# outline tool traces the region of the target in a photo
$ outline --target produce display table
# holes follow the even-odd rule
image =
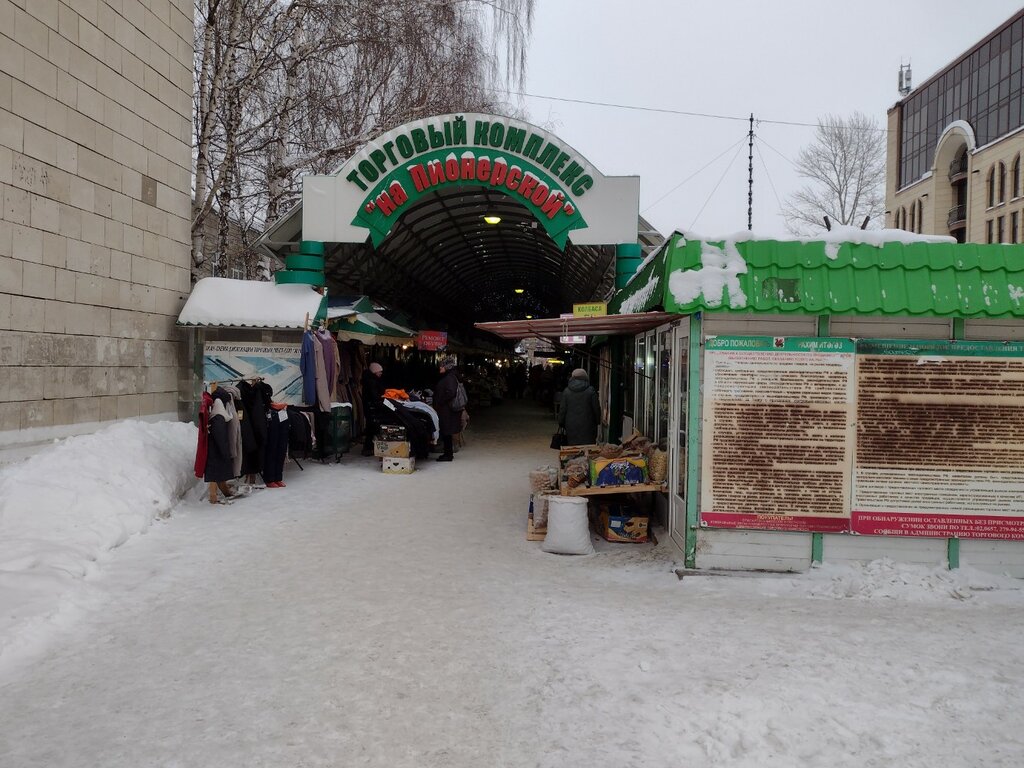
[[[572,488],[563,482],[560,488],[560,494],[567,496],[591,496],[630,493],[653,492],[667,492],[667,483],[654,483],[596,487],[587,487],[583,486]]]

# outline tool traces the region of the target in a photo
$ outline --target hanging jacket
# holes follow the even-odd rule
[[[303,336],[300,355],[300,370],[303,381],[303,404],[312,405],[317,403],[316,380],[315,344],[312,331],[306,331]]]
[[[210,412],[214,399],[209,393],[204,391],[202,394],[198,418],[198,432],[196,458],[194,464],[194,473],[197,478],[204,476],[208,450],[208,429]]]
[[[233,459],[230,454],[228,431],[228,424],[232,418],[229,413],[223,397],[215,397],[211,406],[208,427],[208,449],[205,465],[204,476],[205,482],[223,482],[231,479],[235,476],[233,468]]]

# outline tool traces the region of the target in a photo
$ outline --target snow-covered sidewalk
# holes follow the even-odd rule
[[[1024,598],[1020,582],[973,572],[914,569],[881,562],[859,569],[827,567],[799,576],[675,577],[678,553],[670,546],[597,544],[597,555],[579,558],[546,554],[524,537],[529,470],[550,460],[551,419],[530,404],[508,403],[475,415],[466,446],[451,464],[428,463],[411,476],[381,475],[377,460],[348,455],[340,465],[288,464],[285,490],[266,489],[228,506],[209,506],[196,486],[164,517],[160,508],[190,470],[152,482],[138,508],[114,516],[123,528],[112,540],[106,523],[85,556],[91,567],[61,573],[59,559],[8,558],[0,582],[0,608],[18,584],[49,573],[60,585],[35,588],[36,607],[47,593],[63,604],[31,622],[0,623],[0,726],[0,765],[17,767],[264,766],[472,767],[489,766],[894,766],[1019,766],[1024,764],[1024,655],[1020,651]],[[188,454],[191,427],[166,424],[168,456]],[[81,489],[80,508],[102,509],[104,483]],[[128,447],[121,460],[143,462],[145,450]],[[0,472],[0,490],[19,471],[20,465]],[[77,437],[57,447],[70,459]],[[80,563],[81,548],[67,547],[71,563]],[[39,551],[54,553],[53,543],[40,540]]]

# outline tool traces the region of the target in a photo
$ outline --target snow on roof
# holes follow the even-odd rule
[[[311,321],[319,310],[323,297],[306,285],[279,285],[269,282],[210,277],[201,279],[194,287],[178,318],[178,324],[197,326],[239,326],[263,328],[303,328],[307,314]]]

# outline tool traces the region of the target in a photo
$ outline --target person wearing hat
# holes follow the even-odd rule
[[[454,410],[451,405],[458,391],[457,360],[452,356],[446,356],[439,362],[439,370],[442,375],[434,390],[433,401],[433,407],[438,416],[439,430],[443,443],[443,451],[436,461],[447,462],[454,460],[453,436],[462,431],[462,412]]]
[[[587,371],[579,367],[572,372],[568,385],[562,394],[559,416],[559,426],[565,429],[567,445],[587,445],[596,443],[598,425],[600,421],[600,407],[596,390],[590,385]]]
[[[362,456],[370,456],[374,455],[373,441],[379,428],[380,412],[383,402],[383,386],[382,382],[383,368],[378,362],[372,362],[363,372],[361,380],[361,392],[365,418],[364,441]]]

